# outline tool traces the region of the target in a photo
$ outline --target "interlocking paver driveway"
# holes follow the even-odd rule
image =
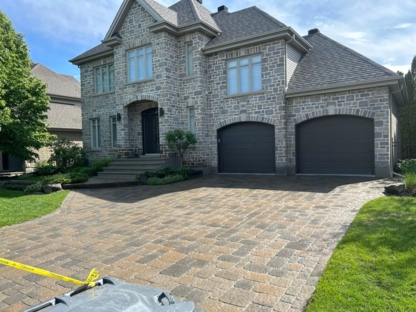
[[[356,178],[249,176],[213,176],[171,185],[76,191],[70,194],[59,211],[51,215],[19,225],[1,228],[0,256],[84,280],[91,269],[96,267],[103,276],[108,275],[127,281],[171,290],[174,296],[196,302],[198,306],[206,311],[299,311],[304,309],[331,254],[360,207],[367,201],[382,195],[383,185],[388,182],[382,180],[368,181]],[[6,267],[0,267],[0,310],[16,311],[68,291],[73,285]]]

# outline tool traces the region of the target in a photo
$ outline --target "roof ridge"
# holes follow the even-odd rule
[[[287,25],[281,22],[272,16],[260,9],[256,6],[249,7],[254,9],[262,15],[269,19],[270,20],[276,23],[281,27],[287,27]]]
[[[343,49],[347,52],[355,56],[360,58],[364,61],[368,63],[377,67],[386,73],[391,75],[392,74],[396,76],[400,76],[389,69],[380,64],[376,62],[348,47],[334,40],[319,32],[319,33],[314,34],[306,36],[304,37],[311,37],[315,35],[319,35],[323,37],[325,39],[335,44],[339,47]]]
[[[193,1],[194,0],[187,0],[190,5],[192,9],[192,11],[194,15],[194,16],[197,20],[202,21],[201,17],[200,17],[197,9]]]

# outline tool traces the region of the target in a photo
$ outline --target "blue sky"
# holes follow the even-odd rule
[[[301,35],[306,35],[309,29],[319,28],[322,33],[391,69],[407,72],[413,57],[416,53],[416,0],[403,0],[399,2],[388,0],[294,0],[284,1],[262,0],[204,0],[204,5],[214,13],[220,5],[225,4],[231,12],[255,5],[291,27]],[[72,58],[99,44],[105,35],[120,5],[123,0],[0,0],[0,10],[7,14],[18,31],[25,34],[33,61],[41,63],[57,72],[74,76],[79,80],[79,69],[67,61]],[[167,7],[179,0],[155,0]]]

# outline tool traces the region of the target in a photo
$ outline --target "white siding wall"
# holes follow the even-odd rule
[[[287,44],[286,47],[287,70],[287,75],[286,84],[288,85],[291,78],[297,66],[302,55],[299,51],[292,47],[291,45]]]

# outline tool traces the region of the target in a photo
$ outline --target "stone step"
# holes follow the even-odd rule
[[[117,177],[118,179],[135,177],[136,175],[144,172],[145,171],[139,172],[131,172],[117,171],[113,171],[111,172],[98,172],[98,178],[106,177],[110,177],[113,178]]]
[[[111,168],[112,169],[116,169],[114,168],[120,169],[133,170],[137,169],[152,168],[160,168],[163,163],[155,163],[157,164],[151,163],[137,163],[131,164],[117,163],[115,164],[111,164],[110,166],[106,167],[104,167],[104,170]]]
[[[164,160],[159,160],[147,159],[145,160],[116,160],[111,163],[110,166],[113,165],[127,165],[148,164],[159,165],[164,163]]]

